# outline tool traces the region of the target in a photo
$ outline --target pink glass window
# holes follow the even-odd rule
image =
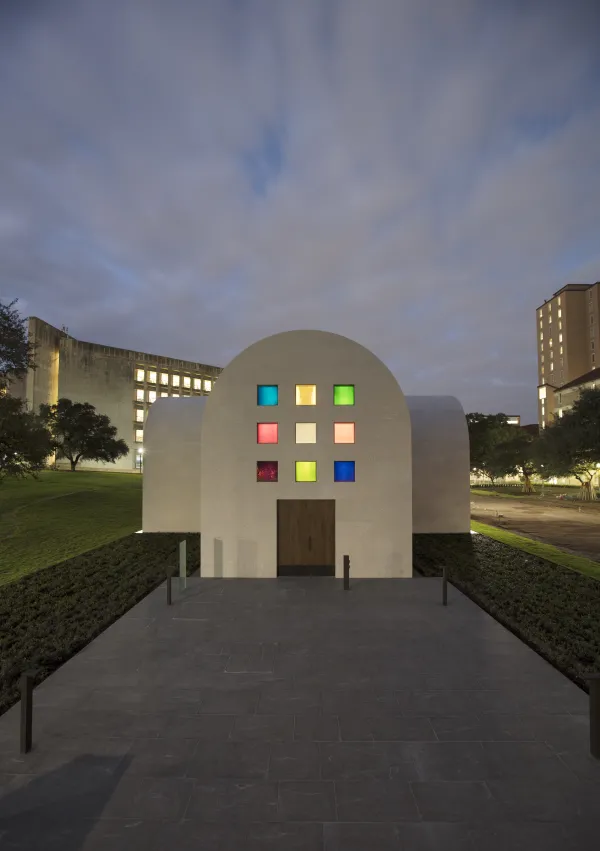
[[[262,444],[274,444],[278,443],[278,423],[257,423],[257,443]]]
[[[257,461],[257,482],[278,482],[278,461]]]

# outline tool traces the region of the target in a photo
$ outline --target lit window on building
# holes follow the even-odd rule
[[[148,383],[155,384],[156,384],[157,380],[157,373],[154,371],[149,371],[148,374]]]
[[[142,389],[136,389],[136,400],[139,401],[144,401],[144,390]]]
[[[180,394],[178,392],[174,392],[170,395],[175,398],[179,398],[180,396]]]
[[[151,390],[150,392],[149,390],[148,397],[149,403],[152,403],[156,401],[156,395],[157,397],[156,391]]]
[[[201,389],[201,379],[199,378],[194,378],[193,382],[193,386],[194,390],[200,391]]]
[[[142,369],[136,369],[136,381],[141,382],[145,381],[144,380],[144,370]]]
[[[204,381],[204,387],[205,391],[210,392],[212,389],[212,380],[206,379]]]
[[[135,432],[135,442],[141,443],[143,440],[143,429],[136,429]]]
[[[561,296],[558,296],[557,301],[559,307],[561,304]]]
[[[562,315],[562,309],[559,308],[558,313],[558,318],[561,319]]]
[[[161,397],[167,397],[169,396],[168,392],[166,392],[162,391],[160,394]]]
[[[172,378],[172,386],[177,387],[181,386],[180,385],[180,376],[178,375],[173,375]]]
[[[163,385],[168,385],[168,380],[169,378],[168,373],[161,373],[160,379],[160,383]]]
[[[136,421],[138,422],[142,422],[143,424],[144,418],[144,410],[142,409],[136,409]]]
[[[184,376],[183,380],[183,384],[184,388],[188,388],[188,390],[191,386],[191,377],[189,376]]]

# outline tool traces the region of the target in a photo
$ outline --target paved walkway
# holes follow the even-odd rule
[[[18,756],[18,705],[0,719],[0,848],[33,851],[385,851],[526,851],[596,851],[600,846],[600,766],[588,756],[588,697],[452,587],[447,608],[442,608],[440,582],[432,579],[356,582],[347,594],[336,580],[195,580],[170,609],[162,586],[35,690],[34,751]]]

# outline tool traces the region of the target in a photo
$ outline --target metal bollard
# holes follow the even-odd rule
[[[446,563],[443,567],[442,580],[442,601],[444,606],[447,606],[447,582],[448,578],[447,573],[448,573]]]
[[[167,572],[167,604],[170,605],[172,604],[172,572],[173,574],[172,568],[169,568]]]
[[[30,752],[32,745],[32,704],[33,682],[33,674],[30,672],[25,672],[20,679],[21,701],[20,738],[20,752],[24,754]]]
[[[589,687],[589,710],[590,732],[590,753],[595,759],[600,759],[600,674],[588,675]]]
[[[345,591],[350,590],[349,580],[350,566],[350,555],[344,555],[343,560],[343,587]]]
[[[180,593],[187,588],[187,566],[186,539],[182,539],[179,544],[179,589]]]

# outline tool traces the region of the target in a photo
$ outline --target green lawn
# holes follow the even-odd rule
[[[142,517],[142,475],[112,472],[95,472],[45,471],[39,474],[39,479],[4,480],[0,485],[0,585],[13,581],[25,575],[75,556],[141,529]]]
[[[600,564],[582,556],[574,555],[549,544],[543,543],[509,531],[472,520],[471,527],[472,531],[477,532],[495,540],[546,560],[586,575],[596,579],[600,579]]]

